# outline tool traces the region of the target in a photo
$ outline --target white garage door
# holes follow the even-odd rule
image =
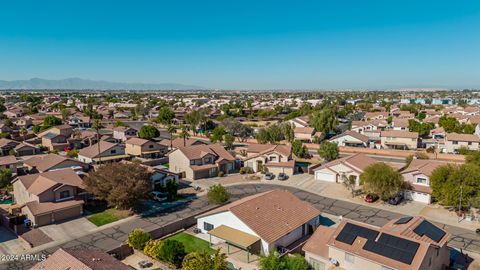
[[[430,194],[418,192],[412,191],[406,191],[405,194],[406,199],[409,200],[430,204]]]
[[[323,171],[319,171],[315,172],[315,179],[318,180],[331,182],[335,182],[335,174],[331,173],[321,172]]]

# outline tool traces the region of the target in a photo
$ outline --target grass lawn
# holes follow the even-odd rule
[[[187,233],[182,232],[171,236],[165,239],[169,239],[176,240],[182,243],[185,247],[186,252],[188,253],[198,251],[205,251],[209,253],[209,254],[213,254],[215,251],[211,248],[210,247],[209,242],[205,241]]]
[[[97,226],[101,226],[110,223],[114,222],[127,217],[130,215],[130,211],[126,210],[119,210],[111,208],[104,211],[93,214],[87,217],[88,220]]]

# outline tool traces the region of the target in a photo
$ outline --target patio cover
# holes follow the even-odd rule
[[[242,248],[247,249],[261,239],[258,237],[244,232],[224,225],[220,225],[220,226],[216,228],[209,231],[208,234],[224,240],[230,243],[238,246]]]
[[[392,142],[385,142],[386,145],[391,145],[402,146],[406,146],[406,143]]]
[[[92,158],[92,160],[97,162],[98,161],[108,161],[117,159],[126,158],[130,156],[126,154],[122,155],[118,155],[105,157],[97,158],[99,157],[95,158]]]

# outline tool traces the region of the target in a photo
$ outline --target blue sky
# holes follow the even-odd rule
[[[162,83],[167,82],[190,84],[211,88],[250,89],[294,88],[298,89],[427,87],[480,88],[480,1],[447,0],[425,1],[370,0],[254,1],[247,0],[237,1],[138,0],[134,1],[53,1],[24,0],[20,1],[2,1],[0,9],[0,79],[11,80],[37,77],[51,79],[74,77],[124,82]]]

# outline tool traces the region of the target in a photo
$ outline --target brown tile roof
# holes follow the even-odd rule
[[[284,162],[269,162],[265,164],[264,165],[264,166],[269,167],[285,167],[294,168],[295,166],[295,160],[291,159],[291,160]]]
[[[394,127],[408,128],[409,124],[409,120],[411,119],[401,118],[396,118],[392,120],[392,123]]]
[[[306,252],[309,252],[327,259],[329,259],[329,249],[327,243],[332,236],[335,232],[335,227],[319,226],[315,231],[313,235],[311,236],[302,249]]]
[[[27,202],[25,205],[30,211],[35,216],[53,212],[60,210],[82,205],[84,204],[84,200],[65,200],[67,201],[55,202],[42,202],[40,203],[36,201]]]
[[[219,158],[219,159],[232,161],[236,159],[227,151],[225,149],[222,145],[218,144],[211,144],[209,145],[194,145],[187,147],[179,147],[177,151],[181,151],[189,160],[199,159],[203,157],[208,154],[210,154]]]
[[[408,222],[404,224],[395,224],[396,219],[390,221],[382,227],[383,231],[389,232],[406,237],[412,240],[422,242],[429,244],[434,244],[440,246],[444,246],[448,241],[451,235],[451,234],[444,230],[440,227],[434,224],[432,224],[436,226],[444,231],[445,235],[441,238],[439,242],[436,242],[425,235],[421,236],[416,234],[413,230],[421,223],[427,219],[419,216],[415,216]]]
[[[413,172],[417,171],[427,176],[431,176],[432,172],[437,168],[440,166],[446,165],[449,163],[435,160],[431,160],[413,159],[409,166],[404,170],[403,169],[402,174],[407,173]]]
[[[30,167],[36,167],[40,172],[44,172],[61,163],[68,160],[71,161],[78,163],[79,165],[84,163],[77,160],[65,157],[55,154],[48,154],[46,155],[42,155],[34,156],[25,160],[24,159],[24,164]]]
[[[469,117],[468,121],[472,124],[476,125],[480,124],[480,115],[475,115],[470,117]]]
[[[451,133],[447,133],[446,135],[446,139],[449,141],[455,141],[474,142],[480,142],[480,139],[478,135],[472,134],[467,134]]]
[[[89,158],[94,158],[98,156],[99,152],[97,143],[89,146],[80,150],[78,154]],[[111,143],[107,141],[102,140],[98,143],[100,143],[100,153],[102,153],[118,145],[115,143]]]
[[[59,170],[50,171],[42,173],[20,176],[12,181],[20,181],[24,186],[27,190],[33,194],[38,195],[53,187],[63,185],[67,185],[74,186],[80,188],[84,188],[83,181],[73,170],[69,169],[65,169]]]
[[[20,143],[9,139],[3,138],[1,138],[0,141],[0,148],[4,147],[10,144],[14,146],[15,146]]]
[[[9,156],[0,157],[0,165],[5,165],[16,164],[17,162],[17,160],[15,156],[7,155]]]
[[[315,130],[313,127],[297,127],[295,128],[294,129],[294,133],[310,134],[314,134]]]
[[[351,136],[363,142],[368,142],[369,138],[369,137],[354,131],[348,130],[343,133],[335,136],[331,138],[330,137],[330,141],[344,136]]]
[[[262,144],[249,144],[246,151],[249,153],[256,153],[259,155],[266,154],[272,152],[276,152],[285,156],[290,156],[292,151],[291,146],[287,145],[282,145]],[[251,158],[253,157],[248,157]]]
[[[31,270],[67,270],[65,269],[74,270],[132,270],[132,268],[124,264],[102,250],[94,249],[76,249],[60,248],[45,260],[45,261],[37,263]]]
[[[143,145],[148,142],[150,141],[148,140],[147,140],[140,138],[134,137],[132,137],[128,139],[125,143],[126,144],[138,145],[139,146]]]
[[[185,141],[185,145],[186,147],[194,145],[204,144],[208,144],[200,140],[194,139],[186,139]],[[183,138],[177,138],[173,140],[172,143],[173,148],[185,147],[184,146],[184,142]],[[166,139],[163,140],[159,142],[162,145],[170,147],[170,140]]]
[[[396,130],[389,130],[387,131],[382,131],[381,133],[381,137],[389,137],[406,138],[418,138],[418,134],[417,132],[413,132]]]
[[[373,164],[380,162],[380,161],[374,159],[362,153],[358,153],[353,155],[344,157],[336,160],[331,161],[315,169],[314,171],[334,166],[339,164],[343,164],[354,169],[359,172],[363,172],[364,169]]]
[[[291,193],[285,190],[276,189],[244,198],[240,201],[235,202],[210,212],[202,215],[204,216],[225,211],[230,211],[251,229],[261,238],[267,242],[271,243],[286,235],[309,221],[317,217],[321,214],[319,210],[314,207],[310,204],[299,199]]]

